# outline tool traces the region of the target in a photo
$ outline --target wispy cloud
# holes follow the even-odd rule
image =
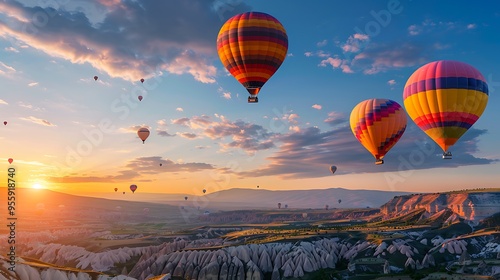
[[[19,50],[15,49],[17,48],[11,47],[7,47],[6,46],[5,51],[10,52],[19,53]]]
[[[326,40],[327,39],[323,40],[319,42],[316,43],[317,47],[323,47],[327,45],[328,41]]]
[[[168,1],[148,1],[139,3],[134,1],[102,0],[95,3],[98,9],[82,8],[77,5],[63,4],[55,6],[57,10],[52,13],[43,28],[37,28],[37,32],[24,32],[25,23],[30,23],[40,7],[24,5],[17,1],[5,1],[1,3],[1,14],[10,18],[0,23],[0,36],[15,38],[23,44],[44,52],[50,56],[62,58],[78,64],[87,63],[113,77],[119,77],[131,81],[135,81],[164,73],[190,75],[196,80],[203,83],[214,83],[217,70],[211,61],[215,51],[213,45],[213,36],[220,27],[221,21],[217,12],[210,1],[194,0],[187,4],[181,4]],[[230,16],[249,9],[243,2],[232,6],[231,11],[225,11],[225,16]],[[157,16],[158,11],[177,11],[165,17]],[[100,14],[99,20],[94,19],[97,10]],[[185,14],[190,14],[190,21],[183,18]]]
[[[332,126],[336,126],[340,124],[346,123],[348,120],[344,114],[339,112],[330,112],[329,111],[328,116],[324,121],[326,123]]]
[[[387,84],[392,86],[396,84],[396,82],[393,78],[391,81],[390,79],[387,83]]]
[[[281,143],[279,150],[267,158],[268,163],[256,169],[235,173],[242,177],[278,176],[285,179],[309,178],[331,176],[328,167],[332,165],[339,165],[338,174],[357,173],[373,173],[401,171],[403,165],[409,169],[451,168],[460,166],[490,164],[497,161],[473,156],[478,150],[479,137],[487,131],[472,128],[453,148],[454,156],[461,160],[451,162],[443,161],[441,157],[442,150],[418,128],[413,123],[401,139],[385,157],[385,164],[381,166],[375,165],[373,156],[355,139],[349,126],[344,126],[324,132],[315,127],[304,128],[299,131],[292,131],[288,134],[277,137],[275,141]],[[422,157],[418,163],[410,164],[416,153]]]
[[[312,105],[312,108],[319,110],[323,109],[322,108],[322,105],[317,104],[313,104],[315,105]]]
[[[467,27],[467,29],[474,29],[478,26],[475,24],[468,24]]]
[[[33,116],[30,116],[26,118],[19,118],[22,120],[31,122],[37,124],[45,126],[47,126],[54,127],[58,125],[56,125],[48,121],[48,120],[37,118]]]
[[[32,82],[27,84],[29,85],[27,86],[32,87],[36,86],[40,83],[36,82]]]
[[[3,105],[7,105],[9,104],[5,101],[1,99],[0,100],[0,104]]]
[[[183,108],[179,107],[178,108],[177,106],[176,111],[183,112],[184,111]]]

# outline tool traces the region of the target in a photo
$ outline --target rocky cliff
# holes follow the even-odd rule
[[[434,214],[444,210],[449,209],[462,218],[472,221],[477,222],[496,213],[500,213],[500,189],[486,189],[474,191],[461,191],[446,193],[433,193],[396,196],[388,202],[381,206],[381,213],[389,217],[402,214],[417,209],[424,209],[430,214]]]

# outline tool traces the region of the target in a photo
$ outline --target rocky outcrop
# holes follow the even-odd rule
[[[381,213],[389,217],[406,213],[416,209],[424,209],[432,215],[448,209],[460,217],[469,220],[476,222],[500,212],[500,192],[496,191],[488,192],[484,190],[479,192],[467,191],[460,192],[442,193],[417,194],[398,196],[395,197],[385,204],[381,206]]]

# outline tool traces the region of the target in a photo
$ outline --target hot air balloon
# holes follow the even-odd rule
[[[140,79],[141,83],[144,83],[145,80],[142,78]]]
[[[97,81],[98,80],[98,76],[94,76],[94,80]]]
[[[275,73],[281,65],[286,57],[288,48],[288,37],[284,28],[280,22],[275,18],[268,14],[260,12],[246,12],[234,16],[224,23],[219,32],[217,39],[217,48],[218,54],[222,63],[229,72],[246,88],[250,95],[248,98],[248,103],[257,103],[258,99],[257,95],[262,87]]]
[[[342,200],[340,198],[338,201],[339,205],[340,204]]]
[[[6,124],[9,122],[5,121],[3,123],[4,125],[8,125]]]
[[[203,193],[206,193],[206,189],[203,189]]]
[[[327,203],[325,206],[325,210],[328,210],[329,209],[329,205]]]
[[[281,203],[278,203],[278,207],[280,210],[281,207]]]
[[[285,203],[285,209],[289,208],[288,207],[287,203],[286,205]]]
[[[125,192],[122,193],[125,194]]]
[[[397,102],[387,99],[370,99],[360,102],[352,111],[350,117],[350,124],[353,134],[364,147],[374,156],[376,160],[375,164],[384,164],[383,159],[387,152],[394,146],[404,133],[407,123],[407,117],[402,107]]]
[[[330,168],[330,170],[332,173],[333,174],[336,172],[337,168],[337,167],[332,165]]]
[[[134,185],[130,185],[130,190],[134,193],[136,191],[137,187],[137,185],[133,184]]]
[[[150,133],[149,129],[144,127],[143,127],[139,129],[137,133],[139,137],[143,142],[143,145],[145,141],[148,137]]]
[[[162,163],[160,163],[159,166],[162,166]]]
[[[259,188],[259,186],[256,187]]]
[[[9,164],[12,164],[13,160],[14,159],[10,158],[8,160]]]
[[[118,188],[114,188],[115,192],[117,192]]]
[[[187,196],[183,198],[186,200],[189,198]]]
[[[482,74],[472,66],[462,62],[446,60],[430,62],[416,70],[407,81],[404,90],[403,97],[405,109],[412,120],[432,139],[442,148],[444,159],[451,159],[452,154],[449,150],[470,127],[479,119],[486,107],[489,95],[488,86]]]
[[[143,97],[144,96],[139,95],[141,96],[138,96],[138,100],[141,101],[142,101]]]

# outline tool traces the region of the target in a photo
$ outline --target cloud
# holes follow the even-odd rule
[[[472,30],[470,29],[474,29],[478,26],[475,24],[468,24],[467,27],[467,29]]]
[[[231,93],[229,92],[223,92],[222,97],[226,99],[231,99]]]
[[[149,126],[145,125],[134,125],[124,128],[120,128],[119,130],[120,132],[129,133],[134,132],[132,133],[137,133],[137,132],[139,129],[144,127],[151,131],[153,129]]]
[[[328,118],[323,121],[331,126],[335,126],[341,124],[346,123],[348,120],[343,113],[337,112],[329,112],[328,114]]]
[[[167,121],[164,119],[160,119],[162,120],[158,120],[157,123],[159,126],[166,126],[167,125]]]
[[[183,112],[184,111],[183,108],[179,107],[178,108],[177,106],[176,111]]]
[[[19,118],[22,120],[28,121],[33,123],[45,126],[48,126],[53,127],[58,125],[53,124],[50,122],[46,120],[38,118],[31,116],[27,118]]]
[[[221,27],[221,17],[228,17],[252,8],[243,3],[232,4],[230,8],[224,7],[215,8],[211,1],[200,0],[178,3],[167,1],[134,1],[100,0],[84,7],[67,0],[52,7],[26,6],[16,1],[0,1],[0,12],[7,20],[0,22],[0,36],[11,38],[51,56],[82,64],[87,63],[112,77],[117,77],[132,81],[159,75],[164,72],[172,74],[188,74],[201,83],[214,83],[217,71],[210,58],[217,52],[213,46],[214,36]],[[33,15],[42,13],[47,19],[42,27],[31,25]],[[165,16],[165,11],[176,11]],[[189,20],[185,19],[188,14]]]
[[[144,175],[149,175],[153,174],[166,173],[186,172],[190,173],[206,170],[216,169],[212,164],[196,162],[180,162],[176,163],[169,159],[164,159],[158,156],[153,156],[151,157],[141,157],[128,161],[125,165],[123,170],[118,171],[117,175],[97,176],[99,175],[89,176],[73,176],[53,177],[49,177],[49,181],[56,183],[75,183],[98,182],[108,183],[119,182],[128,182],[133,179],[139,178]]]
[[[323,40],[319,42],[316,43],[317,47],[323,47],[327,45],[328,41],[326,40],[327,39]]]
[[[177,135],[174,134],[170,134],[166,131],[168,130],[161,129],[157,128],[159,129],[156,129],[157,135],[164,137],[173,137]]]
[[[342,167],[336,172],[340,174],[393,172],[419,169],[450,168],[461,166],[489,164],[497,161],[472,155],[477,152],[479,139],[487,131],[471,128],[453,147],[453,157],[461,160],[445,161],[441,158],[442,151],[426,134],[413,124],[410,124],[402,138],[389,152],[385,158],[385,164],[380,166],[375,165],[373,156],[355,139],[349,126],[343,126],[339,128],[322,132],[319,128],[313,127],[304,128],[299,131],[292,131],[288,134],[279,136],[274,140],[281,143],[279,150],[267,158],[268,163],[256,169],[235,173],[242,177],[278,176],[285,179],[309,178],[331,176],[328,167],[334,164]]]
[[[370,41],[368,35],[362,34],[355,34],[348,37],[348,38],[345,44],[343,44],[341,48],[345,52],[352,52],[354,53],[359,52],[366,43]]]
[[[323,109],[322,108],[322,106],[318,104],[314,104],[313,106],[312,104],[312,108],[319,110]]]
[[[19,50],[15,49],[17,48],[11,47],[7,47],[6,46],[5,51],[10,52],[19,53]]]
[[[192,139],[193,138],[207,137],[213,140],[221,140],[217,142],[222,151],[230,149],[241,149],[249,154],[259,150],[265,150],[275,147],[272,139],[276,134],[259,125],[246,122],[241,120],[231,121],[220,115],[217,115],[215,120],[209,116],[203,115],[201,116],[194,116],[190,118],[183,118],[172,120],[172,123],[187,127],[198,132],[190,134],[186,133],[178,133],[180,136]],[[287,122],[296,123],[299,116],[296,114],[284,114],[281,119]]]
[[[375,74],[380,72],[384,72],[390,69],[397,68],[411,67],[420,64],[422,64],[428,61],[425,47],[416,44],[408,43],[400,45],[388,44],[380,45],[372,44],[362,52],[356,55],[352,62],[352,66],[355,67],[364,69],[362,73],[369,74]]]
[[[16,69],[0,61],[0,75],[4,75],[11,74],[16,72]],[[0,26],[1,28],[1,24]],[[0,34],[1,36],[1,32]]]
[[[1,99],[0,100],[0,105],[7,105],[9,104],[5,101]]]
[[[27,85],[30,87],[31,87],[35,86],[39,84],[38,82],[32,82]]]
[[[27,104],[21,101],[22,102],[18,102],[18,104],[20,107],[35,111],[40,112],[45,111],[45,109],[44,108],[36,107],[31,104]]]
[[[390,79],[387,83],[387,84],[392,86],[396,84],[396,82],[393,78],[391,81]]]
[[[326,59],[325,59],[320,62],[319,66],[324,67],[328,65],[331,65],[333,69],[338,68],[342,69],[343,74],[344,73],[354,73],[350,66],[349,65],[348,66],[349,62],[348,60],[341,59],[337,56],[333,57],[329,57]]]
[[[183,132],[181,133],[176,133],[179,135],[184,138],[189,139],[193,139],[197,138],[197,135],[195,133]]]
[[[408,27],[408,31],[410,35],[415,36],[421,33],[422,32],[422,28],[417,25],[413,24],[415,25],[412,25]]]

